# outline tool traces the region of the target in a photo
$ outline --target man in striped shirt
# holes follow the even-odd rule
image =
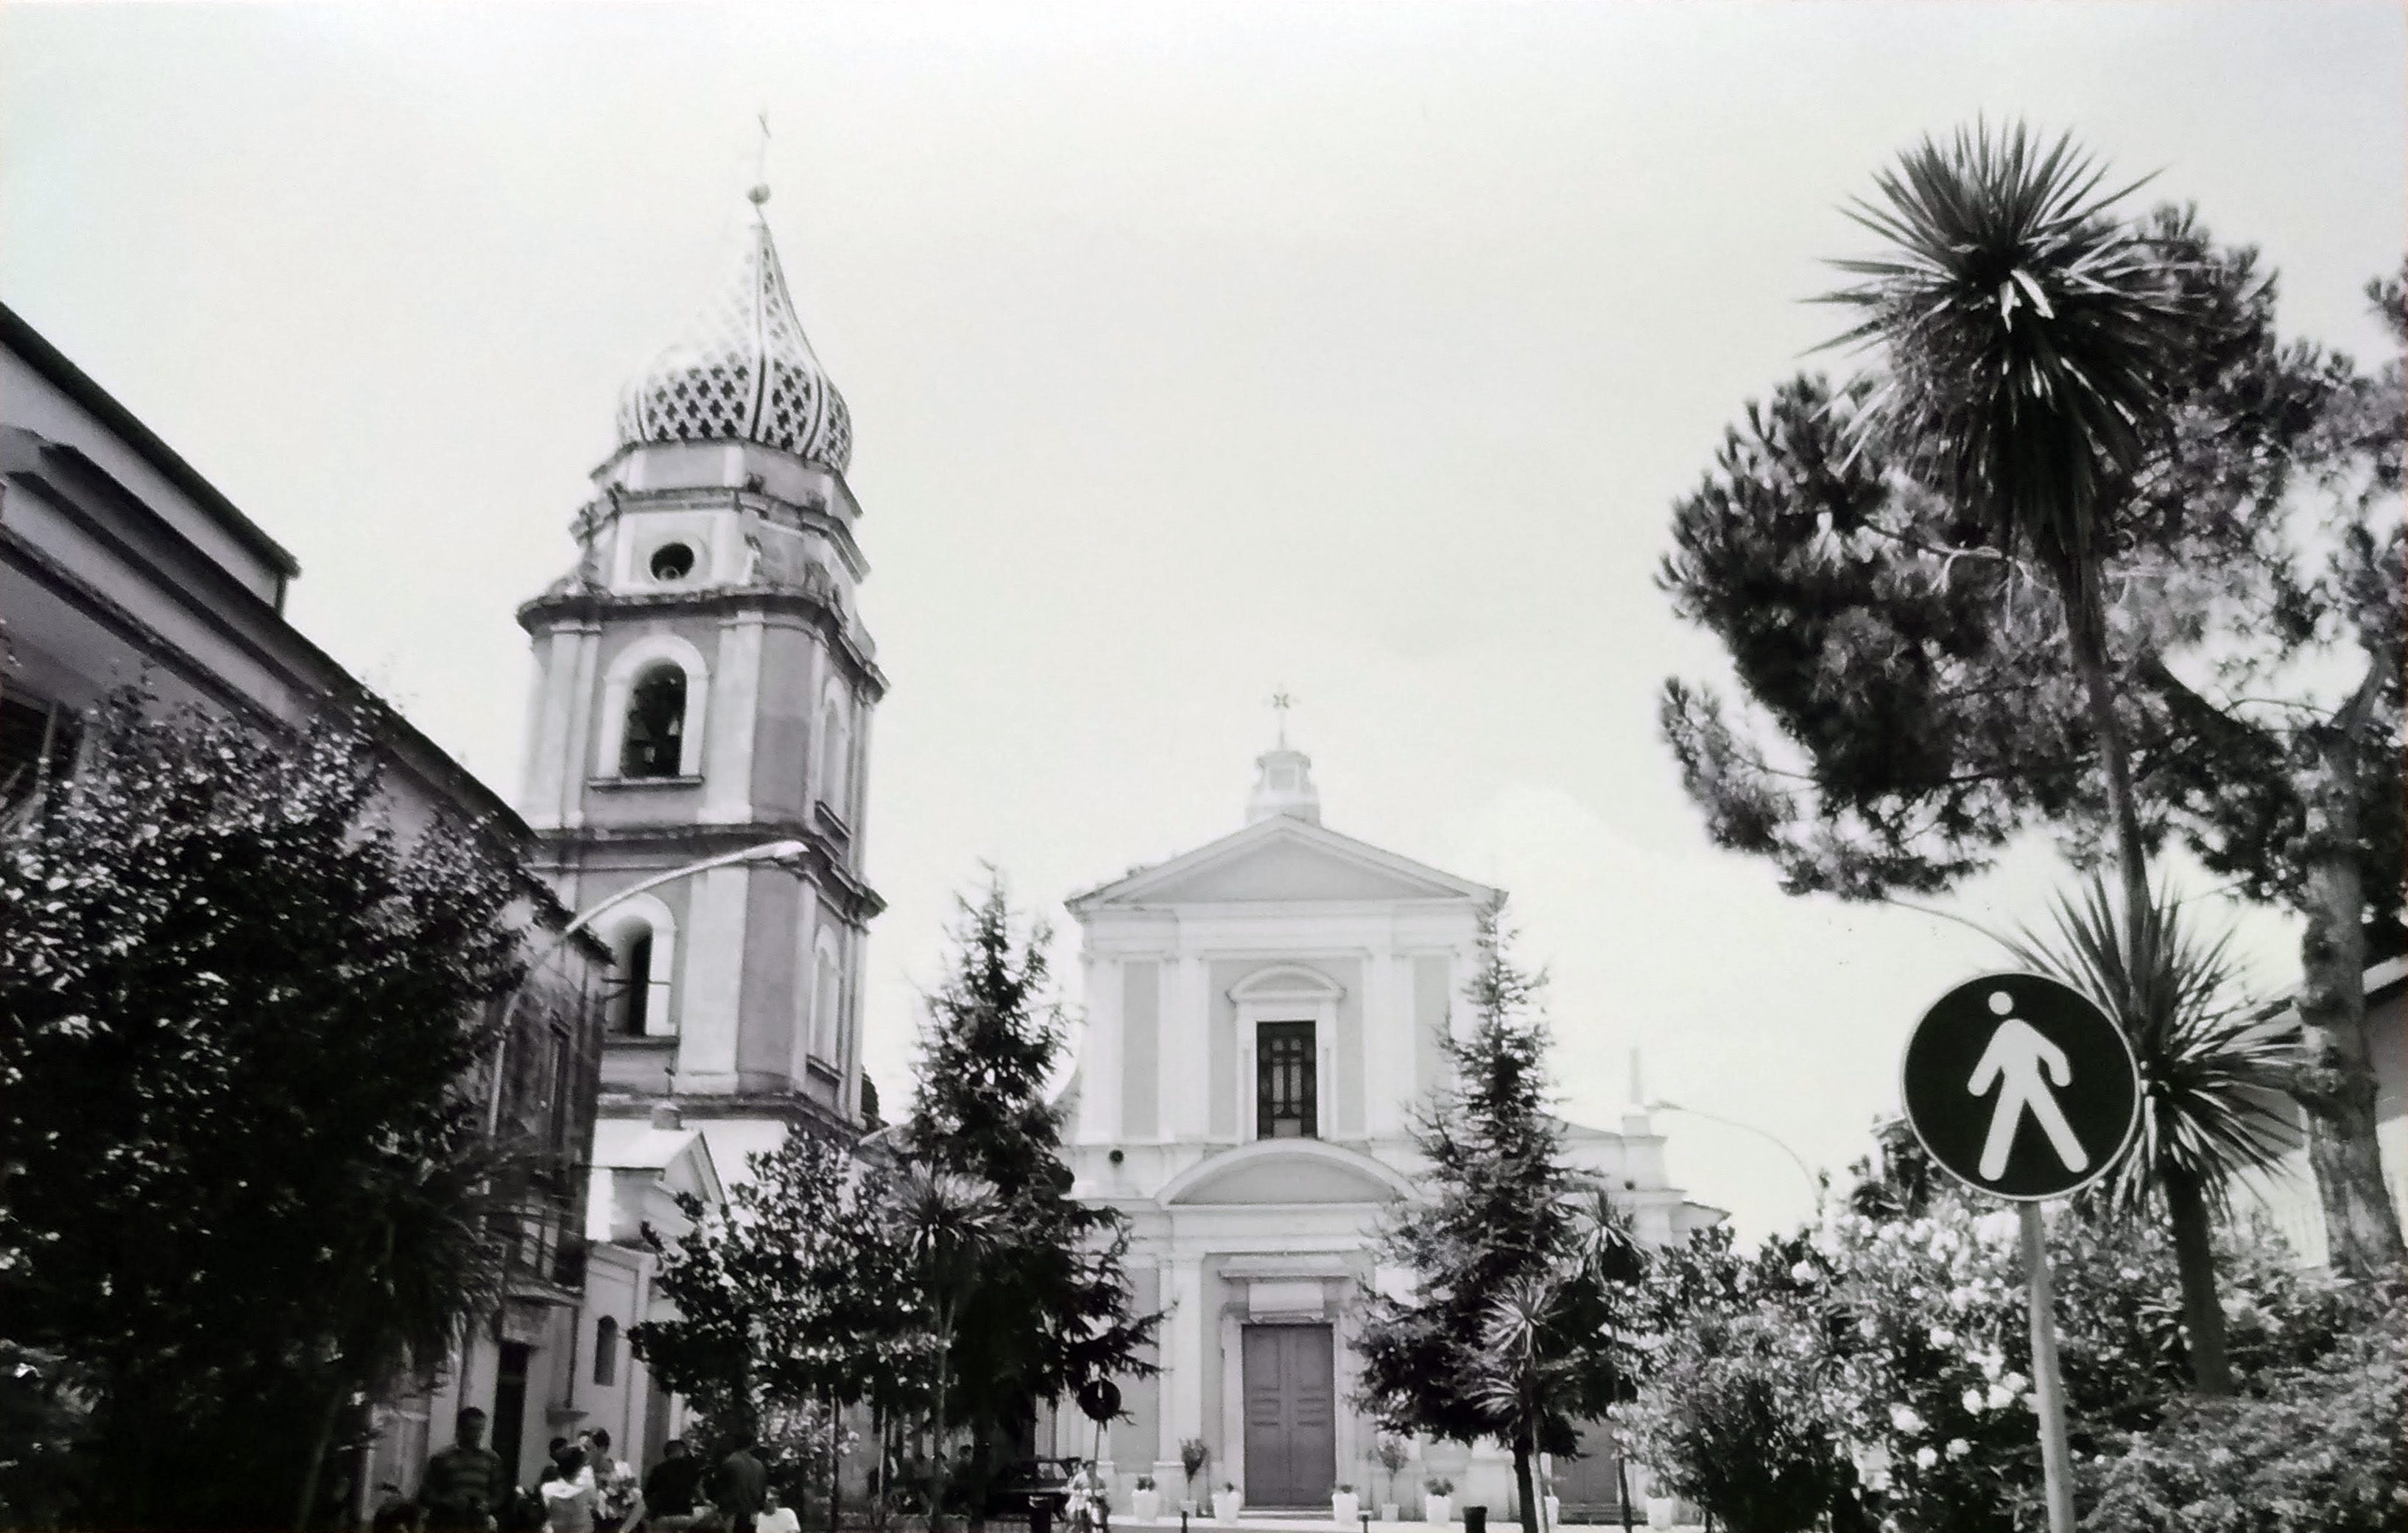
[[[509,1491],[500,1456],[481,1445],[487,1419],[484,1412],[473,1407],[458,1412],[455,1444],[434,1455],[429,1461],[419,1497],[427,1510],[427,1533],[487,1533]]]

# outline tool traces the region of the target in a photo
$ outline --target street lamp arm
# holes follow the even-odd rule
[[[1751,1133],[1773,1144],[1793,1161],[1814,1191],[1819,1204],[1824,1190],[1821,1180],[1798,1153],[1784,1140],[1756,1125],[1712,1112],[1686,1107],[1672,1101],[1658,1098],[1642,1105],[1649,1110],[1679,1112],[1698,1117]]]
[[[664,884],[724,867],[760,862],[791,863],[808,853],[809,844],[800,840],[788,839],[754,845],[685,865],[645,878],[578,912],[529,965],[518,984],[513,989],[502,1013],[494,1068],[488,1135],[497,1132],[502,1093],[502,1076],[516,1010],[538,972],[580,933],[613,908]]]

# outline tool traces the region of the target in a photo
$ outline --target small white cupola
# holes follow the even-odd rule
[[[1315,824],[1321,824],[1321,805],[1317,788],[1312,780],[1310,756],[1287,745],[1284,727],[1286,711],[1292,705],[1285,692],[1275,694],[1272,703],[1280,723],[1276,745],[1256,758],[1256,774],[1249,800],[1246,818],[1250,824],[1276,816],[1283,815]]]

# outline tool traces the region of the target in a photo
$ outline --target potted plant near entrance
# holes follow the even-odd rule
[[[1389,1499],[1382,1501],[1379,1506],[1379,1520],[1387,1523],[1398,1521],[1398,1506],[1395,1499],[1397,1477],[1408,1461],[1409,1452],[1406,1444],[1397,1437],[1382,1436],[1375,1446],[1375,1459],[1385,1472]]]
[[[1137,1478],[1131,1498],[1133,1514],[1140,1521],[1154,1521],[1161,1517],[1162,1498],[1152,1475],[1141,1475]]]
[[[1359,1498],[1351,1483],[1342,1483],[1336,1486],[1332,1498],[1333,1520],[1342,1526],[1350,1526],[1357,1522],[1360,1512]]]
[[[1235,1482],[1224,1481],[1212,1498],[1214,1519],[1223,1522],[1234,1522],[1237,1518],[1242,1503],[1242,1497]]]
[[[1180,1504],[1182,1512],[1190,1516],[1197,1514],[1199,1507],[1196,1490],[1196,1478],[1209,1460],[1209,1448],[1201,1438],[1190,1438],[1181,1442],[1181,1458],[1185,1478],[1186,1496]]]
[[[1448,1479],[1435,1477],[1425,1481],[1425,1520],[1435,1525],[1450,1524],[1454,1521],[1452,1501],[1453,1483]]]

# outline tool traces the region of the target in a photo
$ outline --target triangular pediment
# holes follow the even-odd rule
[[[1300,820],[1281,817],[1259,822],[1195,852],[1074,897],[1068,904],[1075,914],[1109,906],[1255,903],[1488,900],[1492,890]]]

